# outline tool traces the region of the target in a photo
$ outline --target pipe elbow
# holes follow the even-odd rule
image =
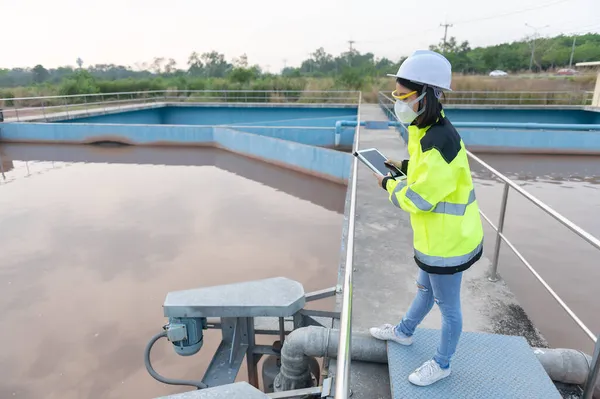
[[[584,385],[588,376],[592,359],[589,355],[577,350],[561,348],[533,348],[536,356],[550,378],[555,381],[567,384]],[[600,380],[594,388],[594,397],[600,397]]]
[[[282,357],[293,358],[299,358],[305,356],[326,356],[326,337],[330,330],[326,328],[314,326],[307,326],[309,327],[300,328],[293,331],[287,336],[282,349]]]

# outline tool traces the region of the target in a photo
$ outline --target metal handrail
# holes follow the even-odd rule
[[[593,97],[593,91],[580,90],[582,91],[455,91],[445,93],[442,102],[449,105],[493,105],[528,106],[542,105],[567,106],[584,106],[591,105]],[[381,92],[379,93],[389,99],[387,95]]]
[[[275,93],[298,93],[302,94],[321,93],[342,93],[358,95],[359,91],[353,90],[270,90],[227,90],[212,89],[208,90],[154,90],[144,91],[122,92],[96,93],[65,95],[41,96],[26,97],[4,98],[0,98],[0,101],[12,101],[54,99],[84,97],[94,97],[128,95],[141,94],[145,95],[149,94],[172,93]]]
[[[350,183],[350,205],[348,217],[348,230],[346,243],[346,254],[344,270],[344,277],[342,285],[342,303],[340,317],[340,327],[338,352],[337,353],[335,387],[335,399],[347,399],[350,395],[350,373],[351,351],[352,313],[354,239],[355,222],[356,200],[358,165],[357,157],[353,157],[352,172],[352,177]],[[362,97],[359,96],[359,109],[357,113],[357,121],[353,146],[353,152],[358,150],[360,135],[360,106]]]
[[[497,226],[479,209],[482,216],[497,233],[492,261],[491,276],[488,278],[492,281],[498,281],[497,271],[501,244],[503,240],[512,251],[578,326],[595,344],[593,360],[590,369],[584,394],[584,398],[591,399],[595,382],[600,372],[600,362],[598,354],[600,350],[600,342],[597,337],[581,320],[575,313],[540,275],[503,233],[508,196],[511,188],[558,221],[594,247],[600,250],[600,240],[590,234],[531,194],[469,151],[467,151],[469,158],[477,162],[504,183],[504,187],[499,219]],[[383,109],[393,116],[390,110],[382,102],[382,97],[393,103],[394,101],[383,93],[379,93],[379,103]]]
[[[155,91],[122,92],[116,93],[99,93],[75,95],[35,97],[5,98],[0,100],[0,106],[8,102],[14,106],[4,108],[4,118],[15,118],[18,123],[25,115],[28,120],[41,118],[47,121],[50,116],[46,112],[66,112],[66,117],[70,117],[69,112],[74,109],[84,115],[92,110],[106,112],[110,110],[119,110],[126,105],[135,105],[140,103],[173,101],[191,103],[221,103],[266,104],[273,103],[300,104],[323,103],[341,105],[354,105],[358,103],[360,96],[359,91],[341,90],[321,91],[313,90],[188,90],[159,90]],[[115,106],[109,110],[109,105]]]
[[[490,172],[497,178],[504,182],[504,190],[501,205],[499,221],[497,227],[493,224],[487,216],[481,211],[480,212],[484,218],[492,227],[497,233],[497,237],[492,262],[492,266],[490,280],[497,281],[497,270],[500,246],[500,242],[503,241],[510,247],[513,252],[528,268],[545,288],[593,342],[597,342],[597,337],[591,331],[577,316],[555,292],[545,280],[541,277],[524,257],[504,235],[503,230],[509,191],[510,187],[579,236],[594,247],[600,250],[600,240],[599,240],[587,232],[522,188],[469,151],[466,151],[469,157],[480,164]]]

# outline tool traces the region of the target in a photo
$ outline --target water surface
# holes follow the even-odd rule
[[[165,386],[150,378],[143,365],[143,349],[149,338],[166,323],[161,306],[168,291],[278,276],[300,280],[307,291],[325,288],[336,284],[345,187],[215,149],[117,147],[111,148],[64,146],[5,145],[0,146],[0,252],[3,258],[0,267],[0,325],[0,343],[1,398],[150,398],[191,388]],[[154,366],[166,377],[200,379],[221,336],[215,331],[208,331],[201,354],[186,358],[175,355],[167,342],[160,342],[153,354]]]

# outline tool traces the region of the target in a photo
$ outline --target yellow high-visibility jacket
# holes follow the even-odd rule
[[[410,159],[402,164],[406,177],[398,178],[385,177],[382,182],[382,186],[389,194],[390,201],[396,206],[409,213],[414,235],[414,248],[416,264],[425,272],[437,274],[452,274],[466,270],[481,257],[483,249],[483,230],[466,151],[464,144],[457,131],[444,116],[434,125],[424,128],[419,128],[413,125],[409,126],[408,150]]]

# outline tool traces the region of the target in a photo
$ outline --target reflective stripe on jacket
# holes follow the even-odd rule
[[[429,273],[442,274],[450,274],[466,270],[481,257],[483,248],[483,230],[466,151],[463,143],[457,131],[445,117],[434,125],[422,129],[412,125],[408,128],[409,134],[408,147],[410,158],[407,169],[407,177],[394,179],[387,177],[382,181],[382,187],[388,191],[390,202],[409,213],[414,234],[414,245],[415,259],[420,268]]]

